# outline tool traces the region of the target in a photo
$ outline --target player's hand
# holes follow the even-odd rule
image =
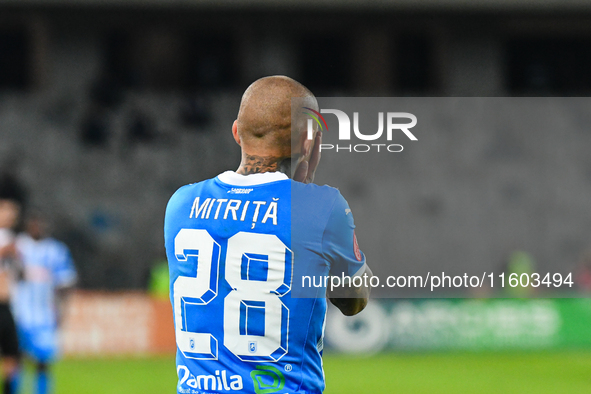
[[[12,258],[16,257],[17,253],[15,244],[11,242],[11,244],[5,246],[1,248],[0,249],[0,258]]]
[[[300,182],[308,184],[313,182],[315,174],[316,169],[320,160],[321,153],[320,152],[320,146],[322,142],[322,135],[321,131],[317,131],[316,135],[312,149],[312,153],[308,161],[304,160],[299,163],[295,171],[293,179]]]

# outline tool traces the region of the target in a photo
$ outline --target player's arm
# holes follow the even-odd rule
[[[12,258],[16,257],[16,249],[15,244],[16,243],[12,242],[11,243],[4,246],[0,248],[0,259],[5,259]]]
[[[73,285],[65,287],[60,287],[55,290],[56,316],[57,323],[58,327],[60,327],[64,319],[66,307],[69,298],[72,293],[74,286]]]
[[[349,316],[355,315],[363,310],[366,306],[368,302],[371,290],[371,287],[368,282],[359,287],[341,288],[330,290],[332,289],[327,289],[327,295],[332,304],[336,306],[344,315]],[[367,281],[374,275],[368,265],[365,265],[362,269],[361,277],[366,277]]]
[[[0,260],[7,263],[8,267],[12,270],[13,274],[17,280],[22,280],[24,276],[24,268],[18,252],[15,241],[3,247],[0,250]]]
[[[330,265],[329,275],[341,278],[341,285],[333,288],[331,282],[327,289],[327,297],[342,313],[348,316],[354,315],[362,311],[368,303],[371,289],[370,280],[373,275],[371,270],[367,264],[365,256],[358,246],[355,231],[353,216],[345,199],[338,193],[330,216],[324,232],[322,245],[324,254]],[[361,280],[352,280],[359,276]],[[350,279],[342,280],[343,276]]]
[[[58,326],[63,322],[67,303],[77,282],[77,275],[69,249],[65,245],[61,244],[60,247],[61,257],[58,263],[54,268],[55,301],[56,309],[56,315]]]

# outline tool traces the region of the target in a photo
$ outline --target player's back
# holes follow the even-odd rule
[[[321,252],[322,233],[330,212],[332,201],[338,193],[335,189],[297,184],[296,189],[309,188],[306,194],[318,212],[305,218],[306,212],[292,212],[292,186],[296,184],[280,173],[268,173],[244,176],[228,171],[217,178],[179,188],[168,204],[165,223],[165,239],[171,279],[171,300],[173,304],[178,353],[177,351],[178,393],[225,392],[238,391],[244,393],[319,393],[325,388],[321,360],[323,328],[326,310],[324,290],[319,290],[320,298],[294,298],[291,291],[295,278],[304,271],[318,275],[328,273],[328,265]],[[296,216],[298,239],[298,245],[292,245],[292,215]],[[319,198],[319,192],[331,198]]]

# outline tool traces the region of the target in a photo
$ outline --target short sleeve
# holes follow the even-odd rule
[[[323,253],[330,264],[330,275],[342,275],[353,276],[362,272],[366,262],[365,256],[358,246],[355,233],[355,226],[352,212],[347,202],[340,193],[338,193],[323,235],[322,247]]]
[[[77,275],[71,254],[68,248],[64,244],[56,243],[55,260],[52,268],[53,272],[54,285],[57,287],[68,287],[74,285],[77,279]]]

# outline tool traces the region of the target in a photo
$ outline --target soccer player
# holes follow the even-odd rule
[[[52,238],[47,235],[47,222],[42,214],[38,212],[33,212],[28,217],[25,224],[25,232],[17,236],[16,247],[22,260],[24,275],[23,281],[18,281],[13,301],[15,316],[20,342],[23,353],[31,358],[36,364],[36,394],[46,394],[51,392],[52,386],[49,365],[57,355],[58,347],[57,330],[61,320],[64,298],[76,282],[77,276],[69,250],[66,245]]]
[[[169,267],[177,346],[177,393],[224,393],[237,392],[250,394],[291,393],[322,393],[325,384],[322,363],[323,335],[327,305],[324,288],[315,290],[311,298],[293,297],[293,288],[298,287],[303,275],[372,275],[355,240],[353,219],[346,201],[335,188],[311,184],[320,156],[321,133],[317,130],[313,139],[306,138],[306,119],[294,113],[296,132],[292,134],[291,97],[300,97],[306,107],[318,108],[316,99],[306,87],[287,77],[275,76],[256,80],[243,95],[237,119],[232,126],[233,137],[242,149],[242,160],[237,171],[227,171],[212,179],[182,187],[171,197],[166,210],[164,230]],[[342,289],[341,298],[328,294],[332,302],[346,315],[356,314],[365,307],[369,296],[369,287]],[[292,157],[297,160],[292,181],[290,166]],[[292,138],[296,143],[292,153]],[[312,289],[300,289],[304,294]]]
[[[17,262],[16,250],[14,243],[14,234],[12,230],[17,223],[20,211],[20,205],[15,200],[2,198],[0,200],[0,350],[3,386],[3,394],[15,394],[17,390],[17,381],[19,361],[19,350],[17,333],[12,313],[11,313],[9,300],[12,281],[17,274],[15,271]]]

